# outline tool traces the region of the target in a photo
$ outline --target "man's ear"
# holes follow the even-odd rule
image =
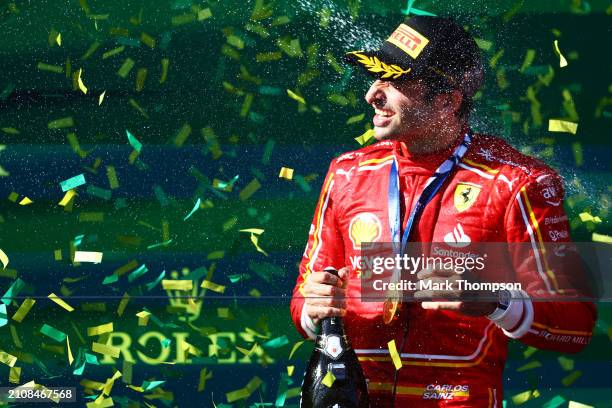
[[[456,115],[460,108],[462,104],[463,100],[463,95],[459,90],[454,90],[448,93],[437,95],[436,100],[437,98],[438,107],[440,111],[446,114]]]

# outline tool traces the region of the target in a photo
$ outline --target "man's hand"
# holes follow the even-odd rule
[[[346,267],[339,269],[337,276],[325,271],[313,272],[307,278],[303,288],[305,300],[304,308],[307,314],[312,320],[316,326],[321,318],[335,316],[344,316],[346,313],[346,302],[345,298],[346,292],[346,286],[348,282],[349,269]]]
[[[425,282],[431,281],[433,289],[440,286],[441,290],[417,290],[414,294],[415,299],[444,299],[444,301],[423,301],[421,304],[424,309],[437,310],[453,310],[468,316],[476,317],[489,315],[497,308],[497,302],[485,301],[464,301],[458,300],[454,301],[453,299],[461,299],[462,297],[473,296],[475,292],[469,292],[460,289],[458,280],[464,280],[467,278],[452,269],[424,269],[417,273],[418,282],[416,287],[425,287]]]

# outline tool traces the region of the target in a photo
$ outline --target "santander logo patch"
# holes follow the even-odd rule
[[[456,248],[460,248],[468,246],[471,242],[471,238],[465,233],[461,224],[457,223],[456,227],[454,228],[452,232],[447,233],[444,237],[444,242],[450,246]]]

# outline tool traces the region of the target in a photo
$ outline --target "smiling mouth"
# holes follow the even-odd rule
[[[375,114],[386,118],[395,115],[395,112],[387,110],[383,110],[375,108]]]

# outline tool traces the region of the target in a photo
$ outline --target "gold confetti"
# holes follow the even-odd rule
[[[76,72],[76,76],[78,87],[84,94],[87,94],[88,90],[86,86],[84,84],[82,79],[82,75],[83,69],[81,68]]]
[[[571,122],[562,120],[550,119],[549,122],[549,131],[554,132],[564,132],[573,134],[577,134],[576,133],[578,125],[579,124]]]
[[[160,79],[160,84],[164,83],[166,81],[168,73],[169,65],[170,62],[168,58],[163,58],[161,61],[162,73]]]
[[[555,53],[559,56],[560,60],[560,67],[562,68],[568,65],[568,63],[564,56],[562,54],[559,48],[558,41],[559,40],[554,40],[554,47]]]
[[[306,104],[305,100],[294,92],[289,89],[287,89],[287,93],[289,97],[302,104]]]
[[[19,206],[20,205],[24,206],[29,205],[33,203],[33,201],[27,197],[25,197],[19,202]]]
[[[69,312],[75,311],[73,310],[75,309],[63,300],[59,298],[56,294],[52,293],[48,295],[48,298]]]
[[[327,371],[327,372],[323,379],[321,383],[328,387],[329,388],[331,388],[336,378],[331,371]]]
[[[64,207],[69,204],[70,201],[77,195],[75,191],[73,190],[68,190],[65,194],[61,201],[57,204]]]
[[[10,367],[14,366],[18,358],[8,353],[1,350],[0,351],[0,362]]]
[[[116,74],[125,79],[127,77],[134,66],[135,65],[135,61],[134,60],[130,58],[126,58],[126,59]]]
[[[392,340],[388,342],[388,349],[394,365],[396,370],[399,370],[402,366],[401,358],[400,357],[396,347],[395,340]]]
[[[118,358],[120,354],[120,348],[108,345],[95,342],[93,342],[92,345],[92,351],[100,354],[107,355],[114,358]]]
[[[142,311],[136,314],[136,315],[138,318],[138,325],[141,326],[146,326],[148,323],[151,313],[150,313],[146,311]]]
[[[19,384],[20,382],[21,371],[21,367],[11,367],[9,373],[9,383],[14,384]]]
[[[245,201],[253,195],[261,186],[261,185],[257,179],[255,178],[239,193],[239,197],[241,201]]]
[[[106,91],[105,89],[99,96],[98,99],[98,105],[100,106],[102,103],[105,97]]]
[[[224,293],[226,288],[225,286],[221,285],[208,281],[210,280],[205,280],[201,283],[200,287],[206,289],[211,290],[217,293]]]
[[[112,322],[101,325],[87,328],[87,335],[89,336],[93,336],[100,335],[106,333],[112,332],[114,331],[113,322]]]
[[[1,249],[0,250],[0,261],[3,265],[3,269],[5,269],[9,263],[9,259],[5,252]]]
[[[192,290],[193,286],[193,280],[167,280],[165,279],[160,282],[162,282],[162,286],[164,290],[169,290],[188,291]]]
[[[22,322],[23,320],[29,312],[30,310],[36,302],[36,300],[30,298],[26,298],[22,303],[16,312],[12,317],[12,319],[18,322]]]
[[[285,167],[282,167],[280,171],[279,178],[283,178],[288,180],[292,180],[294,172],[294,169]]]

